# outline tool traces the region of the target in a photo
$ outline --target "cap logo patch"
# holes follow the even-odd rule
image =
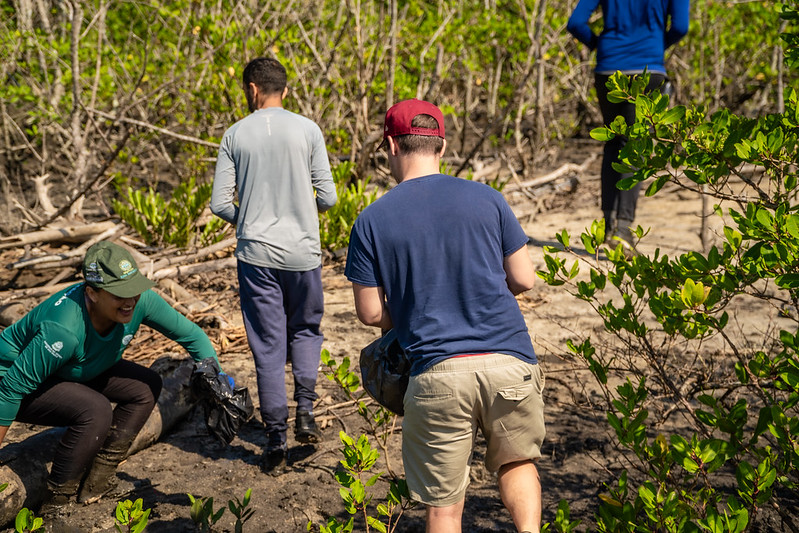
[[[102,275],[101,275],[95,271],[91,271],[87,272],[85,277],[88,282],[95,283],[103,283],[104,281]]]
[[[120,277],[125,278],[136,272],[136,268],[128,261],[124,259],[119,262],[119,267],[122,273]]]

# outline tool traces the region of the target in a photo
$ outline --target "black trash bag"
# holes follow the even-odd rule
[[[194,396],[203,406],[207,428],[214,435],[225,444],[229,444],[236,435],[240,427],[253,416],[254,408],[247,387],[235,387],[232,378],[222,372],[216,360],[212,358],[206,358],[196,364],[191,378],[191,389]]]
[[[382,406],[396,414],[404,415],[404,396],[408,385],[411,365],[397,339],[396,334],[393,329],[385,333],[381,338],[377,339],[361,350],[359,363],[362,377],[362,384],[367,393]]]

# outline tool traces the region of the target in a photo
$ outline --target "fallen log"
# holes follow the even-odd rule
[[[190,312],[201,311],[207,309],[209,305],[195,296],[189,291],[172,279],[163,278],[158,280],[158,283],[163,290],[168,292],[173,299],[179,302]]]
[[[193,254],[185,255],[173,255],[160,259],[152,264],[152,269],[148,272],[156,272],[167,267],[180,264],[197,262],[211,255],[230,247],[235,246],[237,241],[236,237],[232,237],[199,250]],[[144,273],[149,273],[143,268]]]
[[[44,496],[48,471],[56,446],[65,428],[53,428],[45,430],[22,441],[5,445],[0,450],[0,484],[5,483],[9,484],[0,497],[0,525],[5,526],[12,523],[21,508],[38,509]],[[190,378],[193,367],[193,361],[182,357],[178,359],[169,356],[165,356],[154,362],[151,367],[163,376],[164,386],[155,408],[131,446],[128,455],[136,453],[152,445],[189,414],[195,403],[191,397]]]
[[[159,286],[157,286],[152,289],[168,303],[172,307],[182,314],[187,315],[191,311],[175,299],[167,292]]]
[[[0,326],[9,326],[24,316],[27,311],[24,305],[19,302],[11,302],[11,303],[0,305]]]
[[[152,445],[180,421],[187,416],[196,403],[192,398],[190,387],[190,380],[194,365],[194,361],[187,359],[177,360],[169,358],[161,358],[153,363],[152,368],[159,372],[163,376],[163,388],[155,408],[129,449],[128,455],[134,454]],[[172,370],[167,366],[159,371],[158,365],[170,365]]]
[[[75,274],[75,268],[69,267],[63,268],[45,283],[44,287],[48,287],[53,286],[59,283],[65,279]]]
[[[185,276],[193,274],[219,270],[236,266],[236,259],[231,256],[226,258],[191,264],[163,268],[148,276],[151,280],[158,281],[177,276]],[[74,281],[65,282],[66,283],[49,284],[42,286],[0,292],[0,306],[19,300],[31,298],[42,298],[47,297],[77,282]],[[183,306],[180,310],[186,315],[188,307]],[[171,299],[170,303],[175,302],[175,299]],[[5,323],[1,325],[11,325]]]
[[[76,248],[66,252],[25,259],[9,264],[6,268],[13,269],[19,269],[28,267],[41,268],[54,268],[75,266],[81,263],[87,249],[97,242],[109,238],[122,229],[122,224],[117,224],[94,236]]]
[[[577,174],[583,173],[592,162],[597,158],[597,154],[591,154],[589,158],[581,164],[567,163],[555,170],[545,175],[529,180],[516,183],[508,184],[502,192],[509,192],[521,189],[528,189],[542,186],[558,179],[559,178],[572,173]]]
[[[486,182],[490,176],[496,177],[498,176],[503,164],[503,160],[497,160],[487,164],[475,162],[474,165],[474,169],[471,175],[471,179],[474,181]]]
[[[51,295],[74,284],[74,280],[69,282],[58,283],[54,285],[50,285],[7,291],[0,293],[0,306],[17,300],[32,298],[37,298],[46,297]]]
[[[79,225],[67,226],[62,228],[48,229],[28,233],[20,234],[4,237],[0,237],[0,249],[12,248],[28,244],[40,244],[46,242],[60,241],[75,242],[79,242],[98,234],[102,233],[116,226],[115,221],[108,221],[85,225]]]
[[[158,280],[172,276],[176,276],[181,277],[193,274],[213,271],[217,271],[222,269],[236,267],[236,261],[234,256],[225,258],[187,265],[163,268],[154,272],[147,277],[153,280]]]

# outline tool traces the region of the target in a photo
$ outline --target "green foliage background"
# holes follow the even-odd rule
[[[538,273],[549,285],[560,286],[588,305],[604,320],[604,332],[580,332],[567,343],[573,359],[590,371],[602,393],[609,423],[624,454],[624,466],[602,492],[594,520],[597,531],[659,531],[688,532],[799,531],[795,510],[799,491],[799,315],[799,216],[796,205],[799,150],[799,94],[794,86],[786,88],[780,111],[752,119],[724,109],[710,112],[703,106],[670,106],[668,98],[658,93],[644,95],[645,79],[631,80],[617,72],[608,83],[610,100],[635,102],[637,123],[629,126],[621,119],[591,132],[594,138],[604,141],[623,134],[629,141],[620,153],[619,169],[633,175],[618,185],[627,189],[647,179],[647,195],[655,195],[667,184],[710,197],[725,225],[718,244],[670,257],[659,249],[648,255],[625,255],[622,245],[605,244],[604,221],[596,221],[580,235],[580,243],[593,258],[578,257],[569,265],[570,235],[564,230],[556,236],[559,246],[545,247],[545,269]],[[796,67],[799,2],[794,0],[779,8],[785,21],[786,67]],[[570,532],[580,521],[571,521],[565,501],[551,528]],[[634,230],[636,239],[645,239],[644,228]],[[751,311],[757,303],[765,308],[761,313]]]
[[[528,175],[548,148],[598,125],[599,115],[592,91],[591,55],[565,32],[565,23],[577,0],[469,0],[457,3],[425,0],[306,0],[300,9],[290,1],[242,2],[75,0],[58,3],[4,0],[0,4],[0,116],[0,192],[9,212],[22,210],[25,214],[0,220],[0,228],[8,233],[46,223],[51,214],[43,211],[30,183],[33,176],[46,176],[55,207],[70,207],[69,214],[80,215],[86,197],[107,211],[115,190],[106,187],[109,172],[117,172],[125,186],[149,188],[168,197],[173,187],[195,176],[200,184],[210,180],[211,167],[198,177],[190,162],[215,158],[216,144],[227,127],[247,113],[240,87],[241,70],[248,59],[261,55],[276,56],[289,69],[290,91],[286,107],[316,120],[325,131],[332,157],[354,163],[354,178],[385,184],[385,169],[374,165],[373,149],[379,140],[382,115],[389,104],[408,97],[426,98],[440,104],[448,116],[450,145],[461,173],[469,167],[461,158],[473,154],[489,159],[505,152],[520,172]],[[726,2],[698,0],[692,2],[692,24],[689,36],[669,53],[668,64],[679,89],[677,101],[753,114],[776,110],[781,89],[796,81],[796,74],[783,72],[778,37],[781,23],[775,2]]]

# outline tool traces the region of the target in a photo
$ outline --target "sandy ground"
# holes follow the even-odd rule
[[[318,391],[321,397],[317,413],[326,419],[325,442],[316,447],[298,445],[290,438],[292,469],[279,479],[261,474],[257,464],[265,441],[258,415],[246,425],[230,446],[223,446],[210,437],[197,410],[158,443],[130,457],[120,468],[119,477],[137,487],[126,497],[143,498],[145,507],[152,509],[147,532],[175,533],[194,531],[187,492],[199,497],[213,497],[217,509],[252,487],[253,518],[245,525],[244,531],[285,533],[304,531],[308,522],[323,523],[331,515],[346,517],[333,474],[340,459],[338,433],[342,430],[357,436],[364,424],[351,408],[328,409],[346,400],[333,382],[320,376]],[[589,524],[599,494],[622,466],[597,398],[591,374],[567,358],[565,340],[601,330],[603,325],[589,307],[559,289],[541,284],[518,299],[527,321],[535,347],[546,374],[547,437],[539,467],[543,490],[544,521],[553,521],[559,500],[570,501],[572,519],[584,519],[584,528]],[[507,195],[530,238],[529,252],[537,267],[543,267],[542,245],[555,244],[554,234],[566,228],[579,243],[578,234],[599,216],[599,158],[580,178],[575,188],[537,213],[531,211],[532,200],[517,194]],[[672,189],[640,201],[638,223],[651,230],[639,247],[645,253],[658,248],[669,256],[700,247],[701,200],[697,196]],[[376,331],[358,323],[353,309],[351,291],[340,263],[325,266],[326,312],[323,327],[326,338],[324,347],[340,362],[345,356],[355,360],[361,348],[376,337]],[[482,467],[482,444],[477,445],[464,516],[464,532],[511,532],[515,530],[500,501],[495,478]],[[92,505],[70,509],[70,519],[82,532],[113,532],[115,500],[106,499]],[[240,322],[234,270],[196,282],[185,281],[186,286],[209,296],[224,291],[229,306],[223,314],[233,325]],[[245,348],[221,355],[222,366],[240,383],[249,386],[257,404],[252,360]],[[423,510],[414,508],[401,518],[396,531],[423,531]],[[400,434],[399,430],[390,440],[390,465],[401,473]],[[216,531],[233,531],[233,518],[228,511],[217,524]],[[374,486],[375,504],[382,499],[388,487],[382,480]],[[24,435],[33,428],[14,426],[8,440]],[[709,234],[720,229],[717,219]],[[361,521],[355,530],[364,530]]]

